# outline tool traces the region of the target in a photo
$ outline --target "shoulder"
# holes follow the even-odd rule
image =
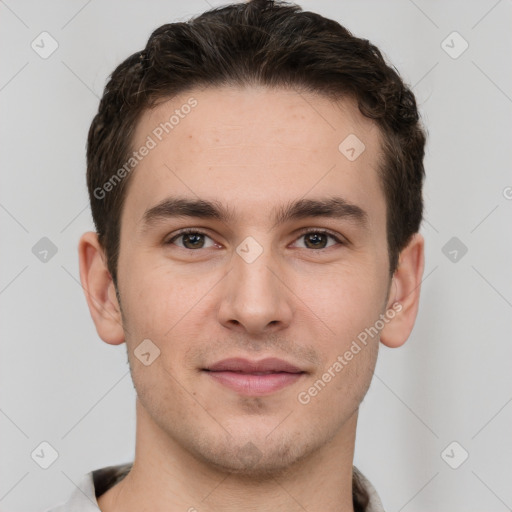
[[[124,478],[129,472],[132,466],[132,463],[105,467],[91,471],[84,476],[71,494],[66,502],[50,509],[45,510],[44,512],[98,512],[99,508],[97,498]]]
[[[353,465],[353,494],[354,512],[385,512],[382,502],[375,488],[371,483],[357,467]]]

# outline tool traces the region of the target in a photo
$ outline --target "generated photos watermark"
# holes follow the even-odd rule
[[[162,141],[164,137],[172,131],[191,111],[198,103],[196,99],[192,97],[178,109],[175,109],[173,115],[171,115],[167,121],[161,123],[152,130],[151,134],[147,136],[145,143],[136,151],[134,151],[131,157],[100,187],[95,188],[93,192],[95,198],[101,200],[121,182],[138,164],[141,161]]]
[[[395,302],[384,314],[380,314],[379,318],[372,327],[366,328],[358,334],[357,339],[352,341],[350,348],[345,351],[343,355],[339,355],[336,359],[316,382],[307,389],[298,393],[297,398],[300,404],[306,405],[324,389],[328,383],[338,375],[349,363],[367,344],[368,338],[372,339],[379,334],[386,324],[390,322],[403,308],[401,303]]]

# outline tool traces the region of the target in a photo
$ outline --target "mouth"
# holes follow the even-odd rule
[[[204,369],[203,372],[205,373],[217,383],[238,393],[249,396],[262,396],[274,393],[297,382],[307,373],[294,365],[283,360],[273,358],[269,358],[259,361],[252,361],[240,358],[233,358],[220,361]]]

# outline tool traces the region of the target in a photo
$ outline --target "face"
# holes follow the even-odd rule
[[[218,88],[192,91],[146,112],[137,126],[133,147],[152,146],[133,172],[122,212],[118,282],[125,334],[133,380],[145,418],[164,432],[167,439],[200,460],[226,470],[247,474],[279,471],[317,451],[348,427],[369,387],[377,357],[379,336],[370,336],[346,357],[361,333],[375,324],[386,310],[390,283],[386,235],[386,204],[376,171],[381,158],[378,128],[362,116],[350,99],[334,103],[323,97],[283,90]],[[199,208],[186,202],[201,200],[212,204]],[[161,129],[177,109],[172,128]],[[230,366],[221,361],[241,357]],[[178,217],[176,199],[182,200]]]

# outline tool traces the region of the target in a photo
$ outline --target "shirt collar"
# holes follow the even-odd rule
[[[99,508],[97,498],[120,481],[127,475],[133,465],[130,463],[113,466],[110,466],[94,470],[86,474],[70,496],[67,502],[56,508],[46,511],[49,512],[98,512]],[[385,512],[381,501],[376,490],[367,478],[353,465],[353,482],[354,510],[357,512]],[[355,491],[360,488],[360,492]],[[368,499],[365,499],[365,493]]]

